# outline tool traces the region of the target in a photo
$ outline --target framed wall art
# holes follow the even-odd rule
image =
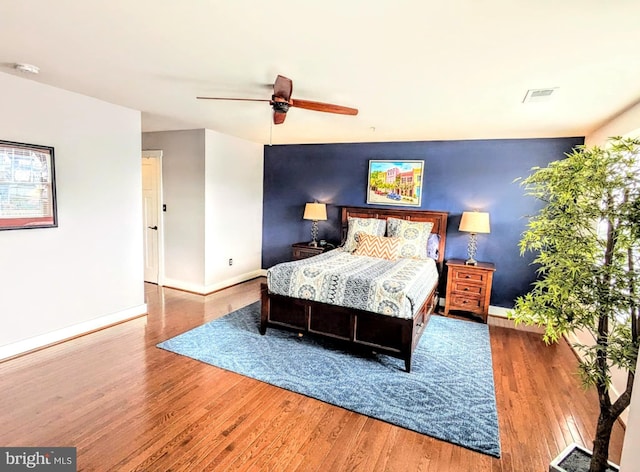
[[[4,141],[0,141],[0,230],[57,227],[56,191],[55,186],[54,147]]]
[[[367,191],[367,204],[394,205],[417,207],[421,206],[422,187],[424,167],[424,161],[410,160],[370,160],[369,165]]]

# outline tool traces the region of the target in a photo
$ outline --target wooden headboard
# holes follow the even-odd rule
[[[441,267],[444,260],[446,236],[448,212],[424,210],[398,209],[388,209],[361,207],[342,207],[341,211],[342,233],[342,242],[346,239],[348,228],[348,217],[386,219],[391,217],[406,220],[420,222],[430,222],[434,224],[431,232],[439,235],[438,265]]]

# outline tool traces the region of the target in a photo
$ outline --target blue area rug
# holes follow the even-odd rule
[[[432,316],[414,353],[411,373],[404,372],[404,361],[384,355],[360,355],[343,350],[333,342],[270,328],[264,336],[258,334],[260,303],[255,303],[161,343],[158,347],[356,412],[496,457],[501,457],[488,326],[481,324],[436,316]]]

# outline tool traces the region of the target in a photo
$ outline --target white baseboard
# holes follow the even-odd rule
[[[226,279],[217,283],[208,285],[196,284],[175,279],[164,278],[163,286],[177,289],[202,295],[210,294],[217,291],[260,276],[266,275],[266,271],[260,269]]]
[[[82,335],[132,319],[136,318],[147,313],[147,304],[142,304],[119,312],[104,316],[54,331],[6,345],[0,346],[0,360],[6,359],[68,340],[78,336]]]
[[[490,305],[489,307],[489,311],[488,312],[490,316],[500,317],[503,318],[507,318],[507,314],[511,309],[507,308]]]

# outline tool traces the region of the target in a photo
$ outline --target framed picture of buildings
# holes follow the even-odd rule
[[[395,205],[417,207],[421,206],[422,187],[424,167],[424,161],[412,160],[369,160],[367,195],[367,204],[390,205]]]
[[[40,228],[57,227],[56,193],[55,186],[54,151],[53,147],[5,141],[0,141],[0,230]]]

